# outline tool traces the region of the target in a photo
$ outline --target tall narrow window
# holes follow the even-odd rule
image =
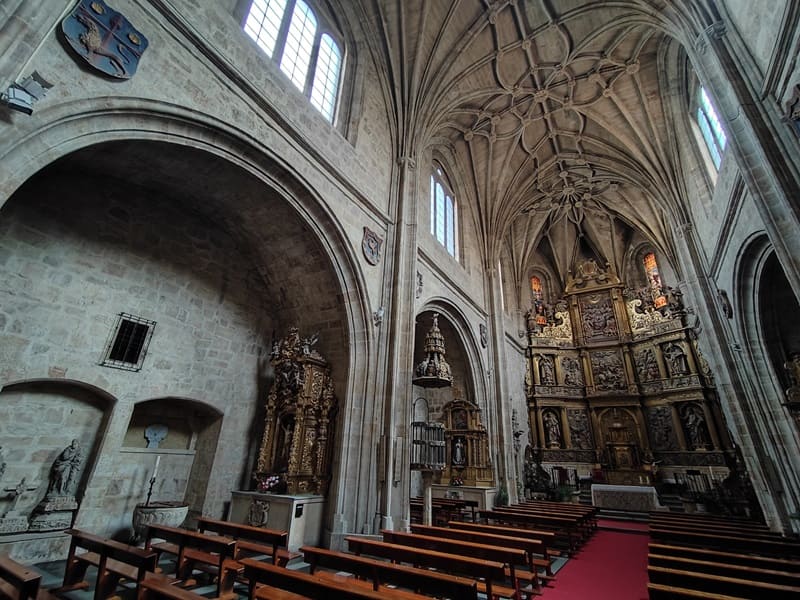
[[[278,63],[280,69],[309,100],[314,107],[331,123],[335,120],[337,96],[343,60],[341,37],[324,17],[315,11],[310,0],[253,0],[243,24],[243,29],[271,59]]]
[[[280,64],[281,69],[292,81],[299,90],[304,91],[317,25],[316,18],[304,1],[298,0],[295,5],[288,32],[286,42]]]
[[[704,88],[700,87],[699,92],[697,112],[697,120],[705,142],[715,167],[719,170],[726,145],[727,139],[717,114]]]
[[[333,117],[339,78],[339,72],[341,59],[339,47],[328,34],[322,34],[310,101],[330,121]]]
[[[542,286],[541,279],[536,276],[531,276],[531,291],[534,302],[542,300]]]
[[[283,14],[286,9],[286,0],[254,0],[250,7],[250,11],[244,24],[244,30],[271,59],[275,49],[275,44],[278,40]]]
[[[649,251],[643,258],[643,265],[654,303],[655,308],[660,308],[666,305],[667,301],[662,292],[663,283],[659,272],[655,254]]]
[[[457,259],[457,241],[456,237],[457,227],[457,208],[452,192],[440,167],[436,167],[431,177],[431,233],[446,249],[451,256]]]

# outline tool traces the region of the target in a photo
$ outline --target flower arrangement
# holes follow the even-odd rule
[[[256,476],[257,488],[258,492],[268,492],[277,487],[281,480],[279,475],[273,474],[265,475]]]
[[[464,482],[462,478],[458,477],[453,477],[452,479],[451,477],[450,485],[453,486],[463,486]]]

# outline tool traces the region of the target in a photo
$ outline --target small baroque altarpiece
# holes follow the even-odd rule
[[[481,411],[477,405],[462,399],[455,399],[444,406],[442,410],[445,428],[446,464],[437,483],[445,484],[456,482],[458,486],[490,487],[494,485],[494,480],[489,453],[487,432],[481,421],[480,415]]]
[[[274,343],[270,361],[275,371],[275,380],[267,398],[265,429],[258,456],[257,471],[259,477],[276,474],[286,481],[285,494],[313,494],[325,497],[330,478],[332,445],[337,405],[328,363],[313,347],[317,340],[316,336],[301,339],[297,327],[292,327],[286,337]]]

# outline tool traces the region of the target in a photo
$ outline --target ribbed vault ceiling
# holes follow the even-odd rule
[[[401,153],[437,147],[450,157],[458,190],[469,202],[485,260],[494,262],[509,245],[521,265],[527,262],[543,241],[554,248],[555,270],[564,274],[568,269],[575,241],[582,235],[612,263],[619,254],[609,233],[622,225],[638,231],[668,253],[672,243],[665,213],[676,201],[679,191],[660,86],[665,48],[675,41],[664,31],[681,31],[681,22],[699,11],[698,2],[549,0],[405,0],[401,2],[382,0],[375,4],[381,16],[381,40],[388,57]]]

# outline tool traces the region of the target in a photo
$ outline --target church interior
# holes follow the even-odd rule
[[[555,531],[562,558],[589,553],[609,521],[642,518],[635,575],[651,589],[614,598],[767,597],[800,594],[800,217],[800,7],[792,0],[216,0],[9,0],[0,5],[0,581],[8,559],[29,566],[67,560],[66,588],[77,543],[105,558],[115,543],[150,546],[153,534],[184,550],[178,528],[222,522],[286,531],[280,542],[291,566],[306,546],[401,560],[369,546],[460,520],[489,527],[471,541],[487,545],[502,529]],[[716,574],[717,580],[682,580],[654,547],[718,548],[691,527],[721,536],[728,566],[740,550],[772,575]],[[553,574],[530,562],[528,587],[517,587],[510,558],[511,584],[471,583],[482,597],[606,598],[572,591]],[[238,573],[269,584],[249,593],[265,600],[283,577],[243,560]],[[341,597],[295,580],[286,584],[300,599]],[[192,600],[188,590],[151,583],[150,597]],[[219,563],[214,597],[225,597],[226,566]],[[713,560],[686,550],[686,563]]]

